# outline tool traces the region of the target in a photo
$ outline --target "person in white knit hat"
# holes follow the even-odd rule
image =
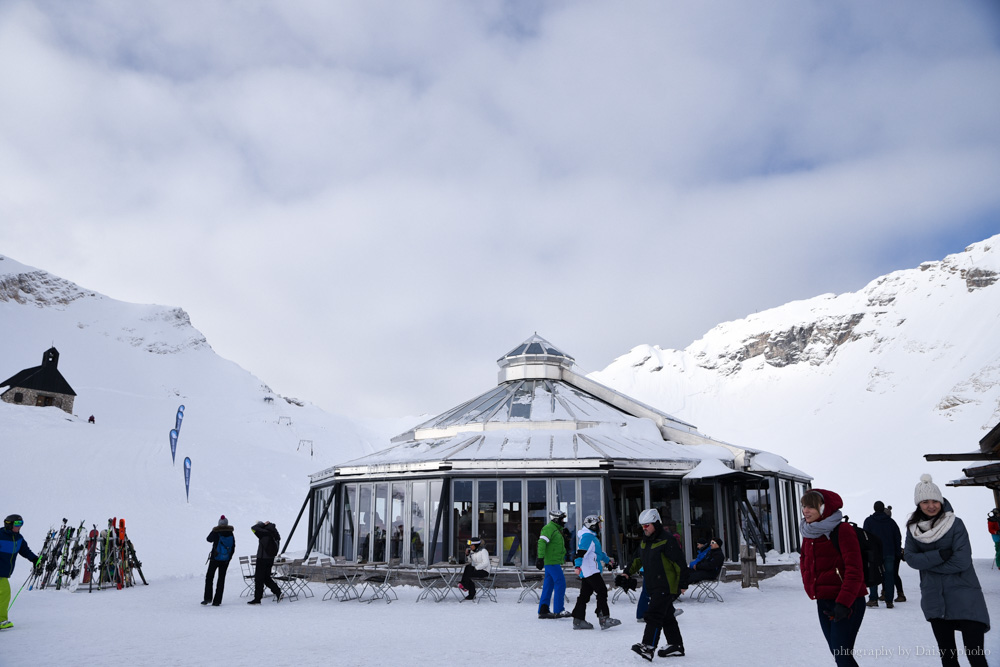
[[[955,516],[951,506],[929,474],[923,474],[914,491],[915,510],[906,523],[905,562],[920,572],[921,607],[937,641],[942,663],[946,667],[959,665],[955,633],[961,630],[965,655],[973,667],[987,667],[984,636],[990,629],[989,615],[982,590],[973,567],[969,536],[962,520]]]

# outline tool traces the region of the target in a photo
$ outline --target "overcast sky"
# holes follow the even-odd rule
[[[22,2],[0,1],[0,253],[125,301],[183,307],[218,352],[254,373],[278,391],[348,415],[394,416],[439,413],[496,385],[496,359],[536,331],[575,357],[584,371],[599,370],[637,344],[684,348],[716,324],[797,299],[856,290],[879,275],[934,260],[1000,231],[1000,13],[997,2],[779,2],[290,2]]]

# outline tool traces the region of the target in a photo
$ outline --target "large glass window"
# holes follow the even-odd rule
[[[541,534],[541,530],[548,521],[547,482],[543,480],[527,480],[527,508],[528,552],[529,560],[534,558],[537,553],[537,545]]]
[[[386,547],[387,527],[386,518],[388,514],[388,497],[389,485],[386,483],[380,483],[376,485],[374,516],[373,535],[373,544],[374,546],[372,556],[373,562],[385,562]]]
[[[601,491],[601,481],[597,479],[580,479],[580,512],[582,517],[593,515],[603,516],[604,512],[603,505],[603,497]]]
[[[430,509],[428,519],[428,527],[427,538],[429,542],[428,563],[438,562],[448,557],[445,548],[446,541],[445,534],[445,522],[447,518],[446,513],[440,512],[441,502],[442,482],[436,480],[430,482]],[[438,532],[435,540],[434,532],[435,526]],[[439,515],[441,520],[439,526],[438,521]]]
[[[614,480],[612,484],[612,493],[614,500],[616,514],[619,524],[619,537],[622,547],[623,553],[619,554],[608,552],[620,559],[631,558],[638,548],[643,535],[638,520],[640,514],[646,507],[645,490],[643,481],[625,480]],[[611,535],[608,541],[617,544],[617,540],[613,540]]]
[[[335,535],[333,535],[333,523],[336,507],[331,504],[322,525],[319,521],[328,505],[334,487],[328,487],[314,491],[312,504],[313,516],[312,525],[315,531],[313,543],[313,549],[320,553],[332,555],[332,550],[335,543]]]
[[[497,545],[498,518],[497,513],[498,500],[496,480],[478,480],[478,535],[482,541],[482,545],[492,555],[498,554]]]
[[[405,541],[404,530],[404,517],[405,483],[394,483],[391,485],[390,508],[389,515],[392,519],[389,529],[390,552],[389,558],[403,558],[404,552],[403,546]]]
[[[356,542],[355,541],[355,518],[357,486],[352,484],[344,486],[344,496],[342,522],[341,547],[340,554],[345,555],[347,559],[353,559],[355,555]]]
[[[471,481],[465,480],[455,480],[453,484],[453,493],[452,502],[453,520],[452,527],[454,538],[452,552],[459,558],[460,562],[464,562],[464,557],[467,540],[472,537],[473,521],[473,485]]]
[[[417,481],[412,483],[412,488],[410,502],[410,510],[409,563],[423,562],[425,558],[424,548],[427,538],[427,523],[426,519],[427,497],[427,489],[428,483],[424,481]]]
[[[502,485],[502,545],[501,562],[506,565],[517,565],[522,564],[522,495],[522,482],[518,480],[503,480]]]
[[[370,484],[361,484],[358,488],[358,524],[357,538],[359,547],[356,555],[352,554],[347,557],[367,562],[371,557],[372,510],[372,488]]]
[[[690,522],[692,542],[693,547],[699,542],[708,543],[717,532],[717,527],[715,523],[715,505],[714,496],[715,488],[712,483],[696,483],[689,486]]]
[[[566,522],[566,527],[570,533],[567,548],[568,553],[574,553],[576,549],[577,528],[579,527],[578,520],[582,520],[582,517],[578,517],[576,495],[576,479],[558,479],[556,482],[556,502],[558,509],[566,513],[567,517]]]
[[[764,551],[770,550],[773,546],[772,523],[771,495],[769,489],[766,485],[762,484],[760,489],[747,489],[747,498],[750,506],[757,520],[757,522],[763,542],[760,546]]]
[[[681,485],[680,480],[649,480],[649,490],[651,507],[657,509],[665,526],[672,520],[676,523],[676,534],[681,535],[683,544],[684,526],[684,517],[681,498]]]

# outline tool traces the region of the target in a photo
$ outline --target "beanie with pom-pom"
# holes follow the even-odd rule
[[[222,527],[224,526],[228,526],[228,521],[225,515],[222,515],[219,520],[218,522],[218,526]]]
[[[933,483],[931,475],[927,474],[923,474],[920,479],[921,481],[915,486],[914,493],[914,504],[918,506],[920,502],[926,500],[934,500],[943,503],[944,499],[939,487]]]

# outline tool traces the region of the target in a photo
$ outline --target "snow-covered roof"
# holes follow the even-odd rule
[[[574,372],[572,358],[536,334],[499,359],[500,373],[498,386],[433,418],[394,438],[391,447],[312,475],[314,484],[334,474],[345,475],[447,469],[537,469],[624,468],[675,471],[679,476],[695,469],[705,459],[731,472],[746,465],[757,452],[707,438],[691,425]],[[771,472],[789,472],[808,480],[808,475],[772,465]]]

